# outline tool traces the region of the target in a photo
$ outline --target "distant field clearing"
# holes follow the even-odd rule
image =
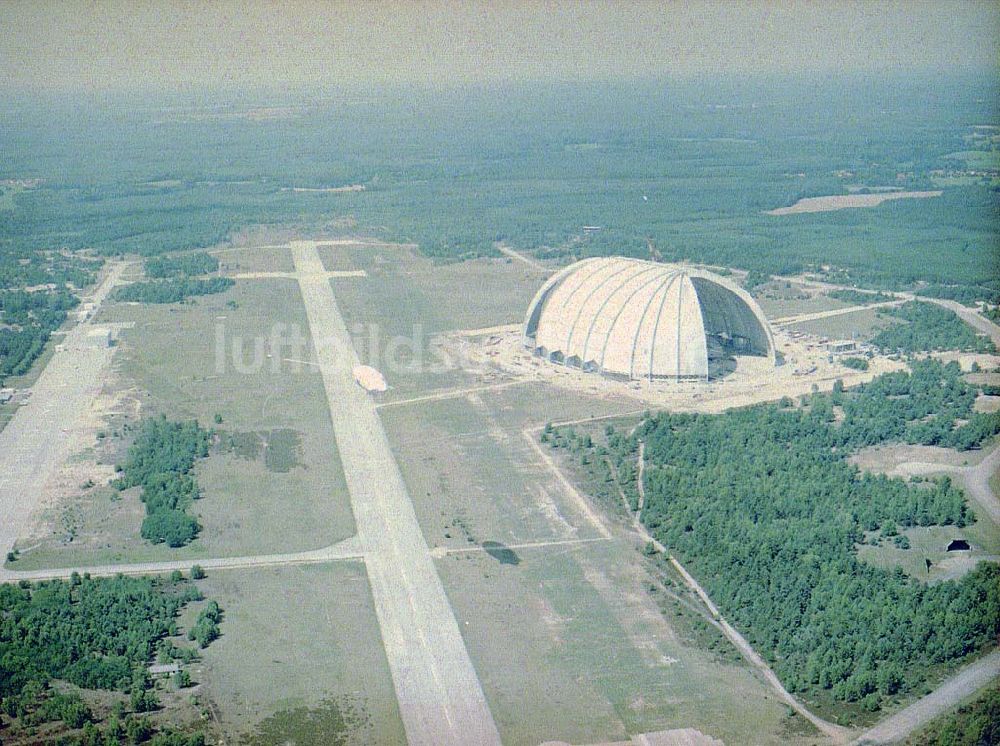
[[[927,198],[940,196],[943,191],[914,191],[886,192],[874,194],[861,194],[839,195],[805,198],[801,199],[791,206],[774,209],[765,213],[771,215],[781,215],[820,212],[852,208],[875,207],[886,201],[891,200],[910,198]]]
[[[280,191],[287,191],[305,193],[334,193],[355,192],[366,191],[365,185],[359,184],[352,184],[352,185],[329,187],[282,187]]]

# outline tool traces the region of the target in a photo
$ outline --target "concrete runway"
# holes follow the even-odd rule
[[[353,380],[352,368],[360,363],[335,300],[331,283],[319,257],[315,241],[293,241],[290,246],[329,405],[338,446],[366,564],[383,642],[409,744],[501,744],[498,732],[427,545],[373,401]]]
[[[72,429],[98,393],[103,382],[102,371],[111,359],[115,349],[86,337],[96,327],[87,321],[71,329],[34,384],[30,398],[18,409],[10,422],[0,433],[0,562],[12,548],[17,538],[28,534],[46,482],[53,471],[67,458]],[[91,298],[97,308],[118,281],[127,265],[114,264]]]

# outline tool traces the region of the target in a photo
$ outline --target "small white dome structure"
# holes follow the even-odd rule
[[[774,365],[775,351],[772,333],[760,308],[746,291],[718,275],[689,267],[621,257],[582,259],[552,276],[537,293],[528,310],[523,329],[525,346],[552,362],[624,379],[709,379],[710,360],[725,359],[733,355],[765,356]]]

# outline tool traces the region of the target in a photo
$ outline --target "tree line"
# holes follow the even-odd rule
[[[203,599],[199,590],[177,572],[170,577],[125,577],[95,578],[74,574],[70,579],[0,585],[0,712],[21,730],[60,720],[69,729],[82,729],[82,733],[64,738],[63,743],[96,745],[150,742],[164,746],[195,746],[203,742],[200,736],[160,731],[142,715],[160,707],[147,667],[158,648],[177,651],[175,658],[188,660],[175,645],[162,645],[179,632],[176,617],[187,604]],[[96,726],[100,719],[78,693],[52,687],[55,681],[67,682],[82,689],[117,691],[127,695],[127,702],[119,700],[101,727]],[[222,612],[213,600],[208,603],[219,620]]]
[[[78,298],[66,289],[38,290],[30,292],[23,290],[0,290],[0,386],[6,377],[24,375],[42,352],[52,333],[65,322],[69,310],[75,308],[79,302]]]
[[[954,712],[945,714],[917,733],[913,739],[906,742],[915,746],[993,746],[1000,743],[1000,685],[995,684],[970,702],[959,706]]]
[[[155,304],[165,304],[181,302],[195,296],[220,293],[234,286],[235,282],[231,278],[215,277],[204,279],[179,278],[154,280],[132,283],[116,289],[111,296],[112,300],[123,302],[135,302]]]
[[[894,324],[880,331],[870,340],[872,344],[884,350],[908,353],[931,351],[956,350],[970,352],[991,353],[997,350],[989,338],[979,334],[950,310],[926,302],[912,301],[897,307],[881,309],[878,314],[902,320],[908,323]]]
[[[981,301],[993,304],[1000,303],[1000,283],[994,281],[992,284],[960,285],[932,284],[917,289],[916,294],[921,296],[952,300],[956,301],[970,307],[974,306]]]
[[[217,271],[219,267],[219,260],[214,256],[204,251],[174,256],[153,257],[144,261],[144,272],[147,277],[157,279],[185,276],[202,275]]]
[[[147,514],[142,524],[141,536],[154,543],[166,542],[170,547],[180,547],[194,539],[200,529],[197,520],[186,513],[186,509],[201,495],[192,471],[197,459],[207,457],[212,437],[211,432],[201,428],[196,421],[172,422],[162,415],[144,422],[135,440],[128,450],[125,463],[115,467],[122,474],[112,483],[116,489],[123,490],[138,486],[142,488],[140,498],[145,505]]]
[[[822,694],[875,711],[897,694],[923,687],[933,666],[958,660],[995,644],[1000,630],[1000,565],[982,562],[963,578],[932,584],[858,560],[857,547],[864,543],[906,545],[902,532],[913,526],[952,525],[958,530],[976,519],[963,494],[947,477],[912,483],[882,475],[864,473],[845,459],[863,446],[931,438],[928,433],[959,433],[969,426],[956,423],[969,417],[976,390],[963,382],[958,365],[929,360],[914,363],[912,372],[887,374],[859,388],[806,396],[799,405],[789,400],[712,415],[662,413],[646,417],[632,436],[608,429],[603,442],[569,428],[550,430],[544,438],[553,445],[573,449],[588,470],[635,482],[634,462],[639,440],[645,441],[645,507],[641,517],[648,530],[692,571],[723,612],[768,660],[788,689],[808,696]],[[967,447],[980,447],[997,431],[977,432],[961,441]]]
[[[889,301],[893,300],[895,296],[880,291],[868,292],[852,289],[835,289],[827,292],[826,296],[852,304],[865,305]]]

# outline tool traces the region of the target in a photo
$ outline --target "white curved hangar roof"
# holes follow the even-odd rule
[[[620,257],[583,259],[562,270],[545,282],[529,306],[524,327],[524,344],[551,361],[629,379],[686,378],[709,378],[709,360],[734,354],[762,355],[774,362],[774,345],[771,331],[761,309],[746,291],[718,275],[688,267]]]

